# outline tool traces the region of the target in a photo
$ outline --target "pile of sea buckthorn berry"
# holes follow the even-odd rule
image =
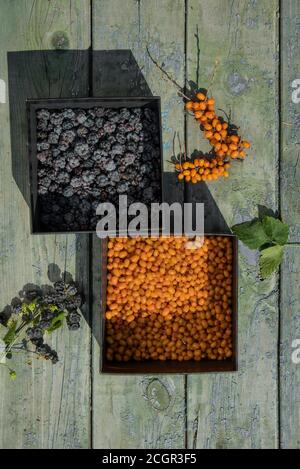
[[[204,131],[205,138],[208,139],[213,149],[214,155],[203,159],[196,159],[192,161],[179,162],[174,165],[178,174],[178,180],[183,180],[194,183],[202,181],[209,181],[218,179],[220,177],[228,177],[230,165],[229,159],[242,159],[246,157],[245,149],[250,148],[250,144],[247,140],[242,140],[235,130],[231,130],[229,123],[225,121],[222,117],[216,115],[215,108],[215,99],[207,97],[204,93],[199,92],[196,95],[197,100],[193,100],[187,101],[185,105],[186,109],[192,112],[196,120],[200,125],[200,129]]]
[[[185,161],[182,163],[176,163],[175,167],[178,172],[178,180],[184,180],[188,182],[196,183],[202,181],[208,181],[217,180],[220,176],[228,177],[229,173],[230,163],[223,160],[223,158],[217,157],[218,158],[203,159],[205,158],[196,159],[192,162],[193,161]]]
[[[120,238],[110,239],[108,243],[108,271],[106,329],[106,349],[107,359],[111,361],[148,360],[199,360],[204,359],[223,360],[232,356],[232,269],[233,251],[231,237],[221,236],[206,236],[201,243],[195,244],[186,237],[132,238]]]

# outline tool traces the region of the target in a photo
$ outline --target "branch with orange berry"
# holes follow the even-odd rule
[[[173,157],[178,180],[195,183],[203,181],[210,181],[229,176],[230,160],[238,159],[242,160],[247,156],[245,150],[250,148],[250,144],[248,140],[243,140],[238,133],[238,129],[227,121],[222,117],[216,114],[215,107],[215,101],[213,97],[209,97],[209,92],[198,92],[192,97],[187,96],[183,89],[163,68],[152,56],[147,47],[147,52],[151,60],[171,83],[177,87],[179,95],[185,100],[185,109],[191,112],[195,119],[200,124],[200,129],[212,147],[212,151],[202,158],[196,158],[192,161],[187,161],[185,153],[185,160],[182,164],[182,152],[180,152],[180,161]],[[215,66],[213,77],[216,69]]]

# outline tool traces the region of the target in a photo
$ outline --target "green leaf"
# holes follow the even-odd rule
[[[284,245],[286,244],[288,239],[289,229],[288,225],[284,223],[280,220],[270,216],[265,216],[262,221],[263,226],[264,230],[267,235],[273,242],[277,244]]]
[[[231,228],[233,232],[245,245],[251,249],[257,249],[266,243],[270,242],[270,238],[267,235],[260,220],[252,220],[254,221],[249,221],[239,224],[235,225]]]
[[[64,312],[60,312],[59,314],[52,319],[50,327],[45,330],[49,333],[51,333],[59,328],[63,325],[64,318],[65,316]]]
[[[4,343],[7,345],[11,344],[14,340],[16,335],[15,331],[16,331],[17,322],[14,322],[10,327],[7,332],[6,334],[3,338]]]
[[[16,372],[15,371],[15,370],[10,369],[9,372],[10,378],[13,380],[15,380],[17,376]]]
[[[260,274],[263,279],[269,277],[272,273],[276,271],[282,260],[283,256],[283,246],[275,245],[268,248],[263,249],[261,252],[259,261],[260,269]]]

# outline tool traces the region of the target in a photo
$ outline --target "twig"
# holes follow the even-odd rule
[[[207,96],[208,96],[210,91],[212,87],[214,82],[215,76],[216,71],[220,63],[218,59],[216,59],[215,62],[214,68],[211,76],[207,91]]]
[[[197,60],[196,77],[196,82],[198,89],[199,87],[199,80],[200,62],[200,44],[199,33],[198,24],[196,27],[196,32],[194,35],[196,39],[197,55]]]
[[[173,155],[176,161],[177,159],[175,153],[175,146],[176,132],[174,132],[173,140],[172,143],[172,147]]]
[[[227,114],[226,111],[222,110],[224,109],[218,108],[218,111],[220,111],[224,113],[228,121],[228,124],[230,124],[231,116],[231,112],[230,110],[230,115]]]
[[[182,91],[183,88],[170,76],[168,72],[164,70],[162,66],[153,58],[149,50],[148,46],[146,46],[147,54],[148,52],[149,57],[153,63],[164,75],[168,80],[169,81],[178,88],[178,93],[183,97],[189,101],[190,99],[189,97],[185,95]]]

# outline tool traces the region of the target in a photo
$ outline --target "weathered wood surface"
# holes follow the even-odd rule
[[[11,117],[13,121],[13,157],[10,145],[9,104],[0,104],[1,198],[0,232],[1,238],[0,263],[1,293],[1,310],[27,283],[48,284],[47,271],[50,264],[55,263],[62,271],[67,270],[74,276],[85,279],[87,238],[71,236],[31,236],[29,230],[29,211],[26,201],[28,194],[25,105],[25,97],[69,96],[74,94],[87,95],[88,89],[87,74],[81,73],[88,63],[79,54],[52,56],[45,52],[10,55],[10,76],[8,77],[6,52],[10,51],[51,50],[58,48],[88,48],[90,39],[89,2],[62,0],[51,1],[35,0],[1,0],[1,10],[2,22],[0,34],[1,49],[0,62],[1,76],[14,92],[11,96]],[[13,365],[17,371],[17,382],[11,382],[3,366],[0,371],[0,448],[59,448],[90,447],[90,352],[90,329],[83,320],[82,328],[79,333],[59,332],[53,344],[62,359],[55,367],[33,360],[31,367],[21,357]]]
[[[248,158],[242,163],[235,163],[230,170],[230,179],[208,184],[210,192],[229,226],[257,215],[257,204],[263,204],[273,209],[277,208],[277,193],[276,189],[277,173],[278,119],[277,115],[278,45],[277,16],[278,1],[263,0],[255,2],[188,0],[187,21],[187,78],[196,81],[197,61],[197,44],[195,35],[198,26],[200,55],[199,85],[208,87],[215,60],[219,60],[212,91],[218,108],[232,111],[232,121],[241,127],[241,133],[254,143]],[[239,303],[239,371],[234,374],[221,374],[213,376],[189,376],[187,384],[188,394],[187,408],[188,432],[188,446],[202,448],[271,448],[277,446],[277,329],[278,325],[277,284],[275,277],[262,283],[258,280],[255,254],[240,246]],[[192,118],[188,118],[188,139],[196,145],[200,144],[199,132]]]
[[[243,1],[227,0],[93,0],[92,25],[89,0],[1,0],[1,12],[5,18],[1,26],[0,78],[8,84],[6,51],[37,51],[32,54],[9,55],[10,88],[15,102],[0,105],[1,196],[0,239],[0,310],[27,283],[48,283],[47,270],[51,262],[68,271],[82,283],[88,297],[90,268],[93,291],[92,358],[90,352],[90,328],[84,320],[79,333],[59,332],[54,344],[63,360],[56,366],[35,362],[29,367],[21,358],[15,364],[18,375],[17,382],[11,383],[5,370],[0,369],[0,448],[57,448],[61,447],[162,448],[188,447],[201,448],[271,448],[279,445],[285,448],[299,448],[299,364],[294,364],[291,357],[293,340],[300,339],[298,319],[299,246],[288,246],[281,272],[280,308],[278,312],[278,277],[261,283],[257,278],[256,254],[240,246],[239,373],[227,375],[177,376],[144,376],[134,377],[99,375],[100,289],[99,240],[94,236],[91,244],[86,236],[30,236],[29,224],[24,97],[117,94],[153,94],[162,96],[162,106],[165,170],[168,170],[174,130],[184,135],[184,120],[181,101],[173,87],[163,79],[147,57],[145,46],[149,45],[151,52],[181,84],[185,80],[185,50],[187,78],[197,82],[197,44],[195,36],[198,27],[200,54],[199,85],[208,86],[215,59],[220,59],[212,91],[220,108],[232,110],[232,119],[254,144],[249,156],[242,164],[234,163],[229,179],[210,184],[202,191],[189,190],[186,195],[194,200],[205,199],[216,215],[216,224],[207,219],[207,227],[225,229],[233,224],[257,215],[257,205],[277,209],[280,202],[282,216],[291,227],[290,241],[299,243],[298,105],[291,100],[291,83],[297,76],[300,7],[295,0],[281,1],[281,89],[278,76],[279,0]],[[189,149],[206,148],[192,119],[187,118]],[[281,91],[281,160],[278,166],[278,95]],[[91,31],[94,53],[75,52],[90,47]],[[92,244],[93,264],[89,265],[88,251]],[[64,49],[53,55],[38,51]],[[280,361],[277,354],[279,331],[281,340]],[[176,196],[182,201],[183,194],[177,185]],[[113,73],[115,90],[108,79]],[[11,156],[10,123],[13,135]],[[87,306],[84,312],[88,320],[89,310]]]
[[[300,102],[292,102],[296,99],[299,100],[300,96],[299,90],[292,100],[292,94],[297,91],[293,86],[299,89],[300,82],[293,82],[300,79],[299,69],[300,51],[299,47],[300,39],[299,19],[300,13],[300,2],[293,0],[286,0],[281,3],[281,108],[282,112],[281,117],[281,156],[280,179],[281,201],[281,211],[283,219],[290,225],[290,233],[289,240],[295,242],[300,242],[300,142],[299,131],[300,109]]]
[[[281,447],[285,449],[300,449],[300,399],[299,395],[300,379],[300,323],[299,319],[300,303],[299,294],[300,272],[300,245],[295,246],[289,246],[286,248],[284,261],[281,270],[281,305],[280,362],[280,434]]]
[[[165,170],[168,166],[167,161],[171,155],[173,132],[178,129],[183,136],[184,126],[184,117],[181,105],[174,88],[164,81],[159,73],[150,62],[145,49],[147,44],[155,56],[162,60],[179,81],[184,81],[184,2],[178,0],[150,1],[140,1],[128,0],[122,1],[122,15],[119,14],[120,4],[119,0],[102,0],[93,3],[93,25],[94,73],[93,88],[95,96],[103,94],[103,72],[97,58],[97,50],[110,49],[130,49],[137,64],[136,75],[128,80],[130,64],[133,58],[124,51],[124,60],[120,59],[120,80],[115,89],[111,86],[105,91],[116,95],[140,93],[141,88],[149,91],[140,75],[141,71],[153,95],[162,96],[163,135]],[[97,338],[93,339],[93,448],[180,448],[185,446],[185,400],[184,377],[118,376],[99,375],[99,346]],[[96,295],[99,288],[99,267],[96,263],[94,271],[94,292],[95,298],[93,311],[94,321],[94,331],[99,330],[99,299]],[[94,259],[99,258],[99,240],[94,239]]]

